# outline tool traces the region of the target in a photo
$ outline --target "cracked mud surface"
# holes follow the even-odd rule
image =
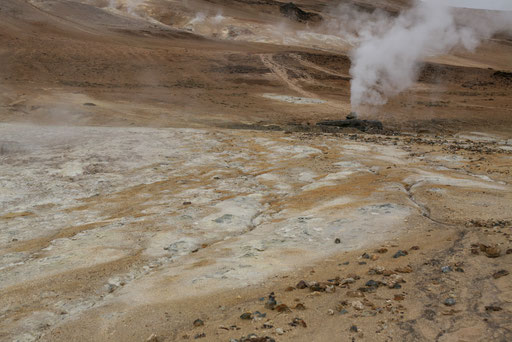
[[[314,123],[337,118],[349,111],[349,51],[351,44],[319,27],[288,21],[276,31],[275,22],[282,19],[278,1],[147,1],[134,12],[121,0],[116,8],[106,8],[107,1],[39,1],[5,0],[0,5],[0,149],[0,341],[228,341],[252,334],[281,341],[510,341],[512,249],[512,132],[509,37],[493,37],[473,55],[459,52],[427,61],[414,87],[364,118],[382,120],[387,130],[371,134],[333,128],[322,132]],[[325,15],[326,1],[298,1],[305,11]],[[401,1],[377,1],[374,5],[392,13],[407,5]],[[273,291],[278,306],[266,304]]]

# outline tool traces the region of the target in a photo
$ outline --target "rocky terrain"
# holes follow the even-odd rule
[[[350,51],[355,42],[333,30],[341,9],[325,1],[302,0],[291,5],[280,1],[212,0],[164,1],[43,1],[5,0],[0,3],[0,341],[338,341],[511,341],[512,288],[510,282],[512,263],[512,51],[511,38],[503,35],[487,40],[474,54],[461,51],[424,61],[417,84],[382,107],[361,113],[361,119],[378,120],[383,124],[367,130],[316,125],[323,120],[341,120],[349,113]],[[407,1],[353,2],[358,11],[371,14],[376,8],[392,16],[411,4]]]

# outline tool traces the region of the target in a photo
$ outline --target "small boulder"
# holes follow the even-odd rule
[[[444,301],[444,304],[447,306],[452,306],[456,304],[456,300],[454,298],[450,297],[448,298]]]
[[[506,270],[500,270],[496,272],[492,275],[494,279],[497,279],[502,277],[505,276],[509,275],[509,272]]]
[[[298,289],[303,289],[308,287],[308,283],[306,281],[302,280],[296,285],[297,290]]]
[[[239,317],[243,320],[252,320],[253,318],[253,314],[249,312],[245,312],[247,313],[244,313]]]
[[[299,310],[306,310],[306,308],[304,304],[300,303],[298,303],[294,308],[294,309]]]
[[[393,258],[397,258],[408,255],[408,252],[403,250],[398,250],[393,256]]]
[[[351,306],[357,310],[363,310],[364,306],[362,302],[360,301],[353,301],[351,304]]]
[[[397,268],[395,270],[396,272],[401,273],[409,273],[413,272],[413,271],[412,267],[408,265],[408,266]]]
[[[282,313],[287,313],[291,312],[291,309],[285,304],[281,304],[277,306],[276,305],[275,309],[277,312]]]

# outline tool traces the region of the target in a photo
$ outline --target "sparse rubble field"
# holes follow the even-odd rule
[[[162,340],[204,333],[213,340],[235,338],[254,333],[284,340],[335,334],[376,339],[398,336],[414,339],[417,333],[433,339],[441,326],[447,339],[471,336],[501,324],[505,330],[492,330],[496,339],[506,338],[507,304],[510,299],[507,279],[511,247],[510,216],[512,204],[509,167],[511,155],[509,141],[486,135],[456,137],[384,136],[360,134],[294,133],[236,130],[13,126],[5,124],[0,128],[4,142],[1,171],[4,208],[10,208],[2,216],[2,308],[4,335],[16,338],[71,339],[79,328],[96,339],[143,339],[155,332]],[[276,295],[276,307],[264,306],[271,291]],[[200,317],[205,324],[195,328],[191,322]],[[304,320],[305,324],[292,324],[294,319]],[[247,311],[250,320],[238,318]]]

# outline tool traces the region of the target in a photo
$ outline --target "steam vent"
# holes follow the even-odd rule
[[[412,1],[242,0],[0,0],[0,342],[172,342],[176,341],[265,342],[512,341],[512,82],[512,11],[504,1]]]

